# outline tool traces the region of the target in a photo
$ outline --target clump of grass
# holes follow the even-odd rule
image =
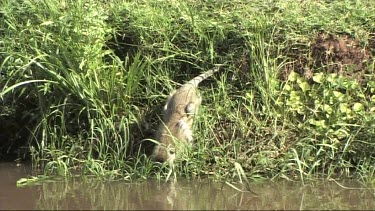
[[[59,1],[41,2],[34,2],[30,1],[20,2],[9,2],[5,14],[10,23],[8,33],[4,41],[10,43],[3,55],[5,67],[13,67],[5,74],[9,74],[9,80],[4,83],[5,88],[2,92],[2,97],[11,92],[30,96],[37,102],[33,106],[35,122],[31,127],[30,142],[36,145],[36,160],[48,160],[46,168],[50,171],[66,175],[70,168],[83,165],[88,172],[102,174],[104,169],[119,169],[121,162],[125,161],[131,151],[129,141],[129,127],[136,122],[136,111],[132,105],[141,88],[139,81],[147,71],[147,62],[141,58],[139,53],[134,55],[131,60],[127,57],[122,61],[114,57],[113,53],[104,49],[108,34],[112,31],[106,25],[107,16],[102,6],[83,1],[71,2],[64,5]],[[32,20],[22,15],[23,11],[35,15]],[[104,62],[107,57],[112,58],[110,63]],[[43,11],[51,11],[48,15]],[[18,48],[10,44],[19,46]]]
[[[304,1],[300,4],[293,1],[203,1],[199,2],[183,1],[154,2],[149,0],[124,2],[119,0],[107,2],[82,0],[76,1],[2,1],[1,40],[1,96],[2,120],[11,116],[14,122],[27,118],[28,122],[14,127],[28,128],[22,137],[28,139],[35,164],[44,164],[45,174],[71,175],[77,172],[111,178],[121,177],[126,179],[151,177],[162,178],[167,177],[169,169],[150,161],[147,155],[148,138],[152,138],[152,130],[159,123],[162,104],[171,90],[216,63],[226,63],[226,68],[209,82],[202,84],[203,105],[194,127],[196,143],[193,147],[180,151],[175,166],[175,174],[186,177],[213,175],[218,179],[240,179],[244,172],[250,177],[279,177],[302,180],[316,176],[350,175],[354,172],[366,179],[373,175],[374,147],[373,114],[373,61],[367,65],[366,85],[357,82],[355,78],[337,74],[331,74],[326,66],[318,67],[310,80],[294,70],[288,72],[287,81],[280,78],[295,58],[291,57],[296,50],[312,64],[308,45],[318,32],[347,34],[357,39],[364,50],[371,45],[371,34],[374,29],[374,5],[366,1],[334,1],[329,3],[320,1]],[[24,110],[22,117],[16,115],[18,110]],[[20,140],[9,136],[12,144]],[[238,169],[242,170],[239,178]]]

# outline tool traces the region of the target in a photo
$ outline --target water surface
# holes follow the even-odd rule
[[[245,209],[250,210],[263,209],[295,210],[299,209],[320,210],[328,209],[353,210],[375,210],[375,190],[368,187],[363,187],[359,182],[347,180],[338,182],[347,188],[340,187],[337,183],[325,181],[313,182],[304,185],[300,183],[283,181],[278,182],[266,181],[251,184],[251,188],[257,195],[247,192],[241,192],[236,190],[224,183],[213,182],[209,180],[186,180],[180,179],[175,183],[167,183],[150,180],[139,182],[116,181],[106,182],[90,179],[83,180],[79,178],[46,182],[29,187],[16,187],[16,181],[20,178],[33,174],[29,165],[18,166],[14,163],[0,163],[0,210],[6,210],[15,209],[19,210],[44,209],[52,210],[63,209],[83,209],[87,210],[91,209],[152,210],[182,209],[187,210],[197,209],[202,210]],[[242,188],[240,184],[235,185]]]

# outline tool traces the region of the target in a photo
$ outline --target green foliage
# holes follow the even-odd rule
[[[10,92],[15,92],[19,95],[27,95],[37,99],[35,115],[36,123],[30,127],[32,134],[30,138],[37,146],[37,153],[35,157],[39,160],[47,160],[46,170],[51,172],[66,175],[71,167],[83,164],[84,168],[92,168],[94,172],[109,165],[109,158],[119,162],[112,162],[112,168],[119,168],[118,163],[126,159],[129,152],[129,125],[136,121],[132,102],[137,96],[141,88],[139,82],[147,67],[147,63],[142,60],[138,52],[130,62],[128,57],[123,62],[115,57],[111,51],[103,50],[110,28],[106,27],[105,21],[107,17],[103,8],[98,5],[82,1],[76,1],[64,4],[59,1],[42,1],[34,2],[26,1],[24,2],[9,2],[5,15],[12,24],[6,23],[8,27],[7,35],[4,41],[17,46],[7,46],[8,51],[3,53],[4,59],[3,66],[11,68],[5,74],[11,76],[5,83],[1,95],[2,99]],[[93,156],[102,161],[99,168],[90,161]],[[22,15],[26,10],[35,16],[31,19]],[[113,57],[110,64],[105,62],[106,57]],[[43,11],[51,11],[48,15]],[[111,154],[115,154],[116,158],[112,158]],[[65,9],[59,12],[60,7]]]
[[[331,174],[339,173],[334,169],[346,170],[349,172],[350,168],[355,168],[356,164],[361,163],[371,157],[374,146],[371,142],[374,136],[374,131],[369,129],[374,122],[374,101],[369,99],[374,94],[371,83],[366,87],[361,87],[359,83],[354,79],[334,73],[315,73],[310,82],[303,78],[298,73],[292,72],[284,86],[279,98],[278,104],[281,105],[283,115],[291,117],[290,122],[294,125],[301,135],[308,137],[300,141],[292,148],[293,152],[290,156],[292,160],[296,163],[300,172],[309,175],[313,172],[319,172]],[[325,172],[328,168],[329,172]],[[366,148],[363,148],[365,143]]]

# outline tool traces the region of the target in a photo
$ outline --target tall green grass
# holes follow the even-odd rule
[[[1,3],[1,93],[1,122],[11,119],[28,132],[21,137],[28,140],[35,165],[42,164],[46,174],[69,175],[78,172],[112,178],[119,177],[128,178],[167,177],[168,167],[152,163],[147,155],[152,145],[149,140],[160,119],[161,108],[169,92],[194,76],[218,63],[226,63],[225,69],[200,87],[204,100],[195,125],[195,146],[180,152],[175,169],[177,176],[189,177],[211,175],[218,179],[241,179],[238,166],[250,177],[272,177],[302,180],[318,176],[333,177],[340,175],[350,176],[355,173],[365,179],[371,179],[374,169],[373,93],[373,59],[367,69],[366,84],[359,84],[354,78],[328,74],[325,66],[315,70],[312,81],[293,71],[285,81],[280,77],[293,60],[291,56],[295,49],[309,59],[309,45],[319,32],[347,34],[358,40],[363,49],[369,48],[374,30],[374,4],[367,1],[304,1],[300,3],[293,1],[149,1],[128,1],[114,0],[105,2],[92,0],[64,1],[16,1],[6,0]],[[9,141],[13,144],[22,141],[10,135]],[[21,118],[17,113],[18,109],[23,111]],[[11,127],[9,123],[1,128]]]

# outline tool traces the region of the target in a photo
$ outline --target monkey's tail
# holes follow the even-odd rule
[[[195,77],[186,83],[191,84],[196,87],[200,82],[213,75],[214,73],[219,71],[222,65],[218,65],[213,68],[204,72],[201,74]]]

